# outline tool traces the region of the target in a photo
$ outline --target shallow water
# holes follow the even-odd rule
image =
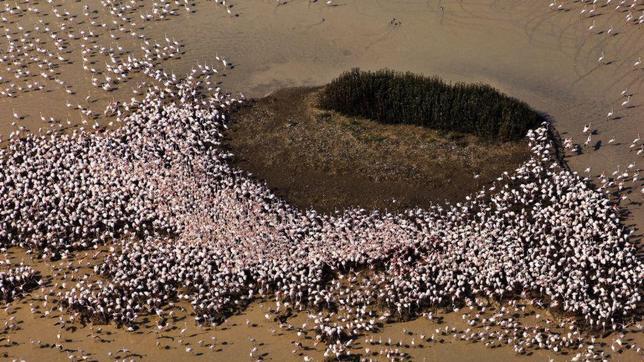
[[[339,6],[325,6],[322,2],[294,1],[280,7],[267,0],[250,0],[234,4],[232,17],[212,2],[198,1],[194,13],[185,13],[166,21],[145,23],[144,33],[161,42],[165,34],[182,42],[187,50],[181,59],[165,61],[163,65],[181,75],[197,64],[215,64],[215,56],[225,56],[234,66],[221,79],[223,89],[256,98],[286,86],[325,84],[340,72],[357,66],[366,69],[390,68],[440,76],[451,81],[486,82],[550,115],[561,133],[581,144],[585,138],[581,133],[583,125],[591,122],[604,146],[569,159],[571,166],[579,172],[590,166],[592,176],[634,163],[641,168],[642,162],[628,146],[638,132],[644,134],[642,103],[644,71],[633,69],[632,62],[644,53],[644,41],[641,29],[624,23],[624,15],[601,7],[595,20],[598,29],[614,28],[618,35],[596,34],[586,30],[593,20],[579,18],[579,8],[566,12],[552,12],[545,1],[515,0],[483,1],[442,1],[442,12],[438,1],[335,1]],[[7,134],[14,110],[26,118],[18,122],[34,130],[45,125],[39,119],[40,114],[78,124],[82,118],[78,112],[64,106],[65,101],[87,105],[100,114],[111,100],[131,98],[133,86],[144,78],[137,75],[113,92],[105,92],[91,86],[89,75],[82,70],[78,41],[70,41],[70,64],[57,68],[61,78],[74,89],[75,94],[69,94],[51,81],[44,82],[51,91],[22,93],[15,98],[0,98],[0,133]],[[98,346],[87,336],[93,333],[85,328],[69,333],[72,347],[96,351],[97,358],[106,359],[108,351],[115,351],[123,346],[147,358],[162,359],[193,357],[175,346],[167,353],[157,348],[154,332],[146,331],[142,336],[109,326],[103,329],[114,331],[113,342]],[[65,355],[55,350],[35,348],[28,340],[41,339],[55,342],[54,320],[34,318],[24,303],[18,303],[21,307],[17,314],[23,329],[9,335],[20,344],[16,347],[0,347],[14,358],[65,360]],[[491,350],[482,345],[459,342],[409,350],[417,358],[448,360],[508,360],[516,357],[508,347]],[[244,314],[231,319],[232,328],[211,333],[228,342],[219,355],[205,353],[203,357],[227,358],[247,356],[251,345],[246,337],[256,334],[245,325],[245,319],[262,320],[262,309],[255,305]],[[273,337],[269,330],[277,327],[262,323],[257,329],[257,339],[266,343],[267,358],[282,360],[302,360],[292,352],[289,342],[297,338],[293,332]],[[48,11],[16,17],[5,14],[13,23],[4,27],[30,26],[40,19],[59,25],[50,5],[43,3],[36,6]],[[389,326],[384,331],[398,337],[402,328],[433,330],[435,325],[425,320]],[[136,53],[137,43],[131,39],[111,40],[108,33],[101,33],[97,43],[106,46],[118,43]],[[641,228],[644,223],[644,212],[641,206],[623,201],[633,213],[629,221]],[[79,14],[83,3],[98,9],[99,1],[72,2],[61,1],[62,7]],[[621,108],[621,92],[626,87],[633,93],[632,108]],[[567,356],[538,353],[524,360],[571,359]],[[605,66],[596,61],[603,50],[611,64]],[[612,106],[620,120],[606,120],[606,114]],[[98,21],[107,22],[110,18],[105,10],[99,10]],[[629,352],[619,356],[619,360],[637,360],[637,356]],[[322,351],[319,347],[307,354],[320,358]],[[7,79],[13,76],[2,67],[0,75]],[[96,65],[102,65],[106,57],[96,56]],[[6,51],[7,41],[2,37],[0,49]],[[76,30],[90,28],[87,24],[78,23]],[[193,344],[201,337],[185,337]],[[641,201],[641,195],[632,195],[633,202]],[[105,125],[111,119],[100,117],[100,122]],[[616,138],[616,144],[607,145],[609,138]],[[401,25],[390,24],[394,17]],[[640,332],[635,338],[642,344]]]

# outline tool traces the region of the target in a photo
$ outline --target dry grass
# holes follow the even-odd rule
[[[234,161],[237,166],[266,181],[275,192],[301,208],[312,207],[319,211],[328,212],[352,206],[392,210],[397,210],[417,206],[427,206],[433,202],[462,200],[468,194],[491,182],[504,171],[514,169],[529,156],[525,142],[494,144],[486,143],[471,135],[441,132],[413,125],[386,125],[364,119],[346,117],[334,112],[322,110],[317,107],[317,95],[320,88],[291,88],[282,90],[264,98],[250,102],[233,115],[233,121],[227,136],[227,146],[235,155]],[[474,179],[473,174],[480,174],[480,179]]]

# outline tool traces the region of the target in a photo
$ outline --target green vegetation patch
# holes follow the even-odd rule
[[[356,68],[342,74],[323,89],[319,98],[319,106],[324,109],[333,110],[348,116],[362,117],[388,124],[411,124],[438,130],[469,133],[491,141],[509,141],[523,138],[529,129],[537,127],[542,120],[540,115],[523,102],[503,94],[488,85],[458,83],[449,85],[437,77],[426,77],[408,72],[403,73],[390,70],[364,71]]]

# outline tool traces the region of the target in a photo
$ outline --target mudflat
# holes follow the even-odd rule
[[[505,172],[511,172],[530,156],[526,141],[499,143],[483,140],[468,134],[440,131],[412,125],[387,125],[367,119],[344,116],[336,112],[320,109],[318,104],[319,88],[288,88],[247,103],[231,115],[232,122],[227,135],[227,146],[234,155],[233,163],[264,181],[282,197],[304,210],[310,207],[323,212],[339,211],[351,207],[396,211],[446,202],[457,202],[483,187],[491,187],[492,183]]]

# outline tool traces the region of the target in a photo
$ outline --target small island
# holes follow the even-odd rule
[[[529,150],[523,138],[528,130],[540,125],[540,115],[523,102],[500,93],[491,87],[479,84],[448,84],[437,78],[387,70],[366,72],[355,69],[345,73],[324,87],[295,88],[283,89],[263,98],[249,101],[232,116],[232,123],[227,134],[227,146],[235,156],[233,162],[238,167],[265,181],[279,195],[301,208],[313,208],[321,212],[332,212],[350,207],[396,211],[418,206],[426,207],[433,203],[461,201],[468,195],[493,182],[505,171],[512,171],[529,157]]]

